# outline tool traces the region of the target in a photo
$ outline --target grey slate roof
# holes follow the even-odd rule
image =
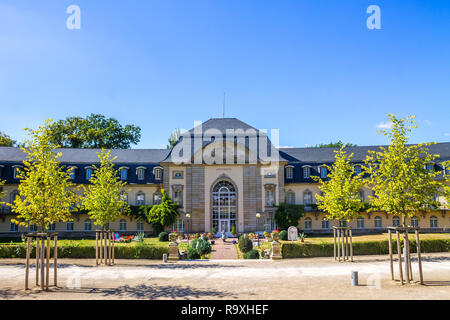
[[[169,152],[167,149],[111,149],[111,156],[118,156],[114,163],[132,163],[137,164],[158,163],[165,159]],[[58,149],[54,151],[62,152],[62,157],[58,159],[63,163],[98,163],[99,161],[96,153],[101,151],[101,149]],[[25,160],[26,156],[24,152],[20,148],[8,147],[0,147],[0,162],[19,162]]]
[[[318,164],[334,162],[335,156],[335,151],[340,149],[338,148],[280,148],[280,155],[291,163],[316,163]],[[349,154],[354,153],[352,160],[352,162],[363,162],[369,150],[380,151],[380,146],[359,146],[357,147],[348,147],[344,150]],[[429,153],[438,154],[441,156],[437,160],[438,162],[448,160],[450,160],[450,141],[445,143],[440,143],[429,146]]]
[[[202,123],[202,131],[205,131],[209,129],[216,129],[220,131],[221,133],[225,134],[227,129],[242,129],[244,130],[253,129],[259,132],[257,129],[247,124],[236,118],[212,118]],[[194,133],[194,129],[199,127],[195,127],[188,131],[188,132],[192,134]]]

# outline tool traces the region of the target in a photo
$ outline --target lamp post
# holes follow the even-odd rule
[[[190,220],[191,216],[188,212],[185,216],[187,220],[188,224],[188,247],[189,249],[189,245],[190,231]]]
[[[261,214],[260,213],[256,213],[257,223],[257,225],[256,229],[258,228],[260,219],[261,218]],[[258,232],[256,232],[258,241],[258,248],[260,244],[259,241],[259,236]]]

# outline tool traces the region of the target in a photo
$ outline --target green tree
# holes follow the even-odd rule
[[[136,144],[140,141],[141,133],[141,128],[133,125],[126,125],[124,128],[115,118],[107,118],[103,115],[97,114],[91,114],[85,118],[79,117],[68,117],[64,120],[60,120],[52,124],[52,134],[51,139],[53,143],[69,148],[94,148],[117,149],[128,149],[132,144]]]
[[[177,129],[173,131],[169,139],[168,140],[169,144],[165,147],[168,149],[172,149],[175,146],[178,141],[180,137],[181,133],[180,129],[177,128]]]
[[[277,206],[274,218],[277,225],[279,229],[283,230],[287,230],[291,226],[298,226],[298,221],[304,214],[304,207],[301,205],[281,203]]]
[[[309,148],[332,148],[351,147],[355,147],[358,145],[350,143],[345,143],[340,140],[337,142],[332,142],[324,144],[325,143],[319,144],[314,145],[316,146],[312,146]]]
[[[360,193],[364,184],[362,177],[364,173],[356,174],[351,161],[353,154],[348,155],[344,150],[344,146],[335,151],[335,161],[331,167],[327,166],[329,180],[323,180],[319,177],[315,176],[311,177],[315,180],[319,182],[319,189],[324,195],[316,195],[318,202],[318,208],[326,212],[327,218],[331,220],[349,219],[357,214],[364,207],[364,203],[360,196]]]
[[[402,216],[402,225],[406,227],[406,217],[415,215],[416,211],[439,207],[435,196],[441,194],[444,186],[443,180],[437,178],[440,172],[426,168],[428,164],[435,162],[439,155],[429,153],[428,147],[435,143],[422,143],[414,145],[408,144],[409,138],[407,134],[417,127],[414,123],[414,116],[410,116],[400,120],[390,113],[389,117],[393,125],[389,131],[379,131],[390,139],[389,147],[380,147],[380,151],[370,151],[365,161],[366,165],[365,170],[370,174],[369,184],[374,192],[374,196],[370,196],[373,208],[384,211],[389,214]]]
[[[447,161],[442,164],[444,169],[444,174],[443,193],[446,203],[446,204],[447,209],[450,209],[450,161]]]
[[[11,147],[15,145],[15,141],[11,139],[8,135],[0,131],[0,146]]]
[[[26,129],[29,133],[31,140],[25,142],[26,148],[21,148],[28,157],[23,162],[24,166],[24,170],[19,170],[18,175],[20,182],[18,189],[20,196],[16,197],[11,207],[18,214],[16,219],[11,220],[17,224],[27,226],[34,224],[41,227],[42,231],[47,230],[50,224],[60,221],[71,221],[71,209],[77,206],[78,197],[74,192],[75,186],[70,180],[71,169],[68,169],[61,165],[58,159],[62,154],[53,152],[58,146],[50,142],[52,121],[47,119],[44,126],[39,126],[37,130]]]
[[[167,194],[166,189],[161,189],[162,196],[161,203],[157,205],[153,205],[148,212],[147,219],[150,224],[156,229],[161,229],[161,227],[165,227],[170,226],[174,223],[179,215],[178,210],[178,205],[173,202]]]
[[[126,183],[121,181],[118,174],[118,170],[115,170],[113,162],[117,157],[111,158],[110,151],[103,150],[97,154],[100,161],[100,167],[94,166],[93,172],[90,180],[90,184],[87,187],[83,186],[85,193],[82,199],[82,208],[87,211],[89,217],[93,220],[95,225],[99,225],[104,229],[107,223],[113,221],[122,214],[125,214],[128,210],[128,203],[122,198],[122,193]]]

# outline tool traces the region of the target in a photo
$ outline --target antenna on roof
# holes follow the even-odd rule
[[[223,110],[222,115],[223,119],[225,116],[225,91],[223,94],[223,109],[222,112]]]

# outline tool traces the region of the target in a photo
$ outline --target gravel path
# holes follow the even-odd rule
[[[450,253],[424,255],[423,269],[426,282],[424,286],[416,284],[402,287],[399,283],[390,280],[388,256],[357,256],[354,263],[335,263],[329,258],[292,259],[279,261],[263,260],[231,260],[185,261],[165,264],[159,261],[133,260],[117,260],[117,265],[112,267],[94,267],[95,260],[86,259],[80,260],[62,259],[58,270],[59,288],[52,288],[50,292],[41,292],[36,288],[26,292],[23,289],[24,275],[24,261],[20,259],[12,260],[0,260],[0,299],[185,299],[415,299],[450,299]],[[351,287],[350,275],[352,270],[359,271],[360,286]],[[30,283],[34,283],[34,267],[30,273]],[[413,272],[417,276],[417,266],[413,261]]]

